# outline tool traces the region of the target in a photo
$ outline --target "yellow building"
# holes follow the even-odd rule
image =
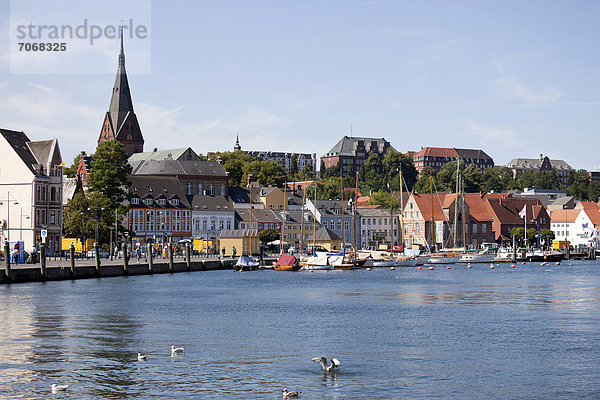
[[[329,251],[341,251],[341,238],[327,228],[322,227],[316,231],[314,243],[316,247],[321,246],[325,248]],[[313,246],[313,236],[311,231],[306,243],[306,246],[311,247]]]
[[[258,255],[260,252],[258,230],[242,229],[238,229],[236,230],[225,230],[221,231],[220,241],[219,243],[220,247],[219,254],[222,255],[222,249],[225,248],[225,256],[229,257],[233,256],[233,249],[236,248],[236,256],[247,255]]]

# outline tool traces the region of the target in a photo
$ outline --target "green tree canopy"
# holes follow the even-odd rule
[[[561,189],[561,185],[560,176],[556,170],[546,171],[532,170],[517,174],[516,183],[518,188],[533,187],[539,189]]]
[[[245,152],[240,150],[230,152],[217,152],[211,157],[211,161],[216,161],[220,156],[222,166],[229,174],[229,182],[230,186],[246,186],[247,175],[244,174],[244,165],[251,162],[255,161],[256,159]]]
[[[270,242],[277,240],[280,238],[280,232],[276,230],[272,229],[264,229],[259,232],[259,238],[262,242],[265,245]]]
[[[122,217],[126,211],[126,208],[115,203],[101,193],[96,191],[78,192],[69,202],[64,217],[64,223],[63,227],[65,236],[82,239],[82,242],[86,238],[95,238],[96,230],[96,219],[98,230],[98,243],[104,244],[108,244],[110,240],[110,232],[115,227],[115,210],[117,213],[117,221],[121,220]],[[122,231],[121,227],[117,228]]]
[[[484,170],[480,187],[482,192],[486,193],[495,192],[500,192],[517,188],[515,179],[514,181],[512,170],[510,168],[503,166],[497,166],[492,168],[488,168]]]
[[[76,175],[81,156],[79,153],[74,159],[72,163],[69,167],[64,167],[63,170],[64,175],[65,175],[70,178],[74,178]]]
[[[425,193],[430,191],[430,176],[435,180],[436,176],[435,170],[429,166],[425,166],[422,170],[419,178],[414,186],[414,190],[421,193]]]
[[[99,144],[93,157],[91,168],[87,181],[87,185],[91,191],[96,191],[102,194],[110,200],[116,203],[122,203],[127,197],[127,191],[126,189],[129,185],[129,176],[133,168],[129,165],[127,154],[122,144],[116,140],[110,140]]]
[[[588,174],[589,173],[585,170],[582,169],[570,174],[568,178],[567,194],[581,200],[594,200],[589,195],[590,180]],[[597,199],[593,201],[597,201]]]
[[[417,180],[418,173],[414,165],[412,158],[405,155],[399,152],[389,149],[383,159],[382,165],[386,180],[386,184],[390,183],[390,190],[395,191],[401,191],[400,184],[399,171],[402,171],[403,186],[402,190],[408,189],[408,191],[412,190]]]
[[[286,172],[278,162],[272,161],[252,161],[252,162],[245,164],[243,168],[243,176],[247,177],[248,174],[252,174],[254,179],[263,185],[274,185],[280,187],[282,187],[287,178]]]

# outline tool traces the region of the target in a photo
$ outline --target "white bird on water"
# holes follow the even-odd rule
[[[52,389],[52,393],[56,393],[60,391],[66,391],[69,386],[70,385],[62,385],[52,384],[51,389]]]
[[[299,391],[288,391],[288,389],[286,388],[282,390],[283,398],[285,399],[294,398],[299,396],[301,392]]]
[[[143,355],[140,353],[138,353],[137,357],[138,361],[146,361],[147,357],[147,355]]]
[[[180,355],[184,353],[184,347],[177,347],[177,348],[173,345],[171,345],[171,356]]]
[[[320,364],[325,372],[329,372],[333,371],[337,368],[339,367],[340,363],[336,358],[331,358],[331,365],[327,365],[327,359],[324,357],[315,357],[317,358],[312,358],[312,361],[315,362],[320,363]]]

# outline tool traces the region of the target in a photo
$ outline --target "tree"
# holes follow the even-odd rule
[[[483,177],[480,169],[475,166],[475,164],[471,164],[463,170],[464,184],[464,192],[469,193],[478,193],[481,189],[481,185]]]
[[[211,161],[216,161],[220,156],[222,166],[229,174],[229,180],[230,186],[246,186],[247,175],[244,174],[244,165],[256,160],[256,159],[245,152],[240,150],[230,152],[216,152],[211,159]]]
[[[390,185],[390,190],[397,191],[401,190],[400,185],[399,172],[400,168],[402,172],[403,186],[402,190],[406,188],[411,191],[416,182],[418,173],[411,158],[399,152],[397,152],[389,148],[382,162],[383,172],[386,176],[386,180]]]
[[[63,226],[66,237],[80,238],[84,242],[86,238],[96,238],[96,226],[98,233],[98,243],[108,243],[110,238],[110,231],[114,227],[115,217],[115,209],[122,215],[124,210],[101,193],[96,191],[89,191],[85,193],[81,192],[76,194],[69,202],[65,213]]]
[[[593,181],[589,183],[588,190],[588,200],[591,201],[598,202],[600,195],[600,182],[598,181]]]
[[[265,229],[259,232],[259,238],[262,242],[265,245],[270,242],[277,240],[280,238],[280,232],[276,230],[272,229]]]
[[[127,197],[127,192],[125,188],[129,186],[129,176],[133,168],[129,165],[127,154],[122,144],[116,140],[110,140],[99,144],[93,157],[90,174],[88,174],[87,185],[90,190],[101,193],[114,203],[121,204]]]
[[[417,181],[414,186],[414,190],[421,193],[425,193],[430,191],[430,176],[434,179],[436,178],[436,174],[434,168],[427,166],[421,170],[420,177]]]
[[[252,161],[252,162],[245,164],[243,168],[244,177],[251,173],[256,180],[263,185],[273,185],[282,187],[287,178],[286,172],[278,162],[272,161]]]
[[[298,172],[298,168],[297,161],[295,157],[292,157],[291,159],[289,171],[290,176],[293,176],[297,174]]]
[[[64,167],[63,170],[64,175],[65,175],[70,178],[74,178],[76,175],[81,156],[79,153],[74,159],[72,164],[68,167]]]
[[[341,189],[339,181],[339,177],[329,182],[318,183],[316,186],[317,188],[317,200],[335,200],[341,198]],[[315,186],[310,187],[306,188],[306,195],[307,199],[314,199],[315,193]],[[350,191],[344,191],[344,199],[354,198],[354,190]]]
[[[480,188],[484,193],[499,192],[516,188],[516,182],[514,179],[512,171],[510,168],[502,166],[498,166],[485,169],[483,173]]]
[[[533,228],[529,228],[528,230],[527,228],[527,244],[530,246],[535,246],[537,243],[537,238],[538,232],[537,230]]]
[[[299,173],[298,171],[297,178],[302,181],[306,180],[310,180],[314,179],[314,172],[311,164],[308,163],[307,162]]]
[[[331,166],[327,168],[325,167],[323,162],[322,161],[321,167],[320,178],[323,179],[338,177],[340,176],[340,166],[339,164]]]
[[[549,229],[541,229],[538,234],[540,237],[544,246],[549,247],[551,246],[553,241],[555,237],[555,235],[553,231]]]
[[[524,236],[525,234],[525,230],[522,226],[518,228],[512,228],[510,231],[511,238],[515,237],[515,241],[520,245],[523,245]]]
[[[567,194],[581,200],[590,200],[589,191],[590,182],[588,172],[582,169],[570,174],[568,178]]]
[[[383,191],[379,191],[372,194],[370,202],[371,205],[379,205],[383,208],[388,209],[390,208],[390,196],[391,198],[392,204],[394,210],[400,210],[400,201],[396,196],[391,197],[390,193]]]
[[[359,176],[364,188],[368,190],[377,191],[384,190],[386,187],[386,178],[382,170],[383,170],[381,161],[378,155],[374,152],[369,152],[368,156],[361,168]]]
[[[531,170],[517,175],[516,182],[518,188],[533,187],[539,189],[560,189],[561,185],[560,176],[556,170],[547,171]]]

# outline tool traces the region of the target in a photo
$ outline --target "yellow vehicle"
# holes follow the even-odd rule
[[[75,238],[63,237],[62,240],[62,250],[68,250],[70,249],[70,245],[73,244],[75,249],[75,252],[79,253],[83,252],[81,240],[79,238]],[[92,249],[93,249],[94,239],[92,238],[88,238],[87,240],[86,238],[85,249],[86,251]]]
[[[571,246],[570,241],[562,240],[554,240],[553,243],[553,248],[557,250],[564,248],[568,246],[569,247]]]
[[[201,253],[206,253],[208,249],[210,255],[211,254],[215,254],[217,253],[214,253],[219,251],[219,245],[218,241],[212,240],[208,240],[199,238],[195,238],[193,242],[193,249]]]

